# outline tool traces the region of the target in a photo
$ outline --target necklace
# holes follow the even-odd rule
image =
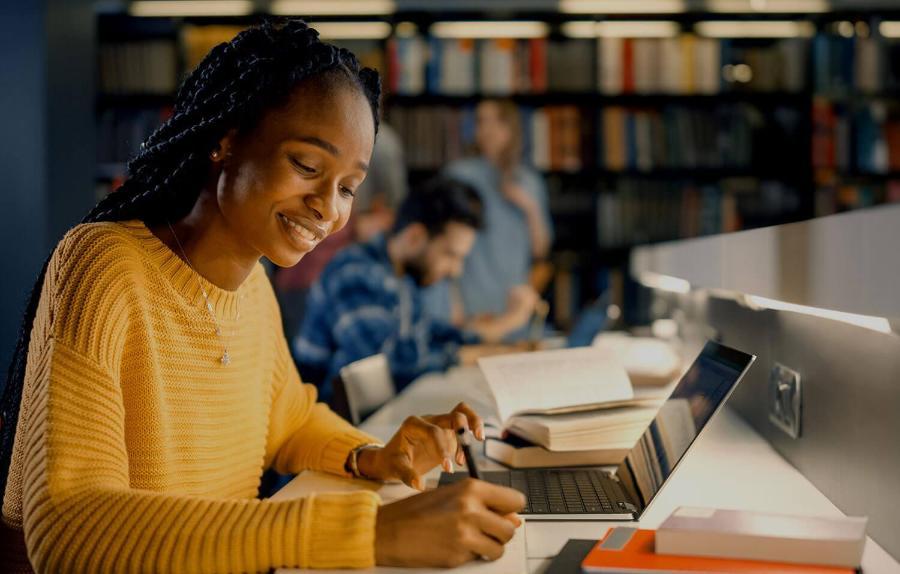
[[[228,343],[223,337],[223,332],[219,323],[216,317],[207,292],[201,280],[199,275],[193,267],[183,248],[171,223],[167,222],[169,228],[183,258],[195,277],[203,295],[205,303],[205,307],[213,323],[215,335],[221,341],[223,348],[223,352],[219,362],[224,366],[230,365],[231,360],[228,349]],[[240,315],[239,298],[237,312],[235,319],[239,319]],[[235,332],[232,330],[230,340]]]

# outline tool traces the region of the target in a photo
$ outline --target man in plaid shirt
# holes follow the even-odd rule
[[[519,291],[511,300],[508,311],[502,315],[477,319],[462,329],[430,316],[423,305],[421,289],[447,278],[458,277],[482,223],[482,203],[477,193],[466,184],[443,178],[410,194],[400,208],[394,228],[387,236],[379,235],[367,243],[349,246],[332,260],[310,291],[302,328],[293,346],[303,379],[319,385],[321,400],[329,401],[332,381],[342,367],[356,360],[379,353],[386,354],[398,391],[425,372],[444,370],[457,362],[460,346],[482,342],[496,342],[528,321],[538,296],[532,292]]]

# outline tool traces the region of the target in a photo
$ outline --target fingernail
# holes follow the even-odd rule
[[[483,426],[479,426],[477,430],[477,437],[480,441],[485,439],[485,431]]]
[[[443,461],[443,467],[445,471],[449,473],[453,473],[454,472],[453,468],[453,464],[450,458],[449,457],[445,457]]]

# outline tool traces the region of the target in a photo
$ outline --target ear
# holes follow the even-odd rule
[[[404,230],[408,246],[412,252],[419,252],[425,247],[429,239],[429,235],[426,226],[419,222],[415,222],[408,225]]]
[[[215,163],[222,163],[233,153],[236,142],[237,133],[235,129],[231,129],[219,140],[218,144],[210,153],[210,159]]]

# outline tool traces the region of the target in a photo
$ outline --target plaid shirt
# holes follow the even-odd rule
[[[309,292],[302,328],[293,345],[294,353],[304,380],[318,385],[324,401],[331,396],[331,382],[341,368],[354,361],[379,353],[387,356],[395,384],[399,390],[426,372],[444,370],[456,362],[460,345],[478,342],[477,336],[459,329],[444,321],[430,317],[424,308],[420,289],[410,276],[397,277],[388,256],[386,238],[378,236],[368,243],[353,245],[341,251],[328,265]]]

